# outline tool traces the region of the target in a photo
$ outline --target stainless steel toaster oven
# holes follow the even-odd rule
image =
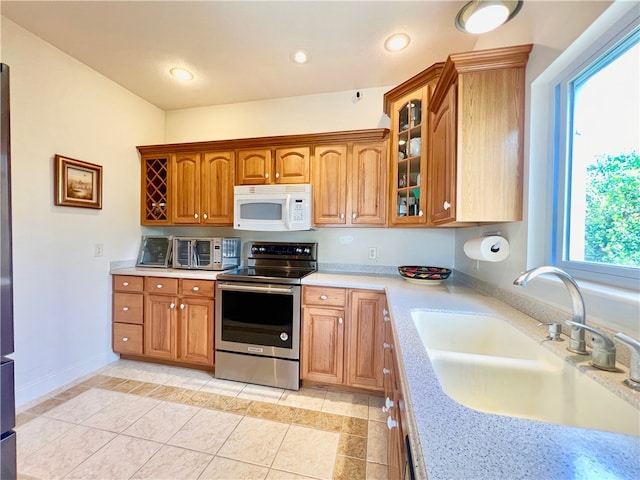
[[[240,263],[241,245],[239,238],[208,237],[173,237],[173,268],[212,270],[224,270],[237,267]]]

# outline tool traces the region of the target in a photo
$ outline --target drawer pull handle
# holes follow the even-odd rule
[[[320,296],[320,299],[323,300],[327,300],[328,296],[327,298],[327,295],[324,295],[324,294]]]
[[[122,340],[123,342],[127,342],[129,339],[128,337],[123,337]]]
[[[129,310],[129,307],[125,307],[127,306],[123,307],[122,310],[126,312],[127,311]]]
[[[123,282],[123,286],[129,286],[129,282],[125,282],[127,281]]]
[[[175,308],[175,303],[172,302],[170,305],[170,308],[173,309]]]
[[[199,287],[198,286],[194,286],[192,290],[196,292],[199,291]]]
[[[162,284],[158,284],[157,283],[156,288],[159,289],[163,288],[163,285]]]
[[[184,310],[185,306],[184,304],[180,304],[180,309],[183,310]]]

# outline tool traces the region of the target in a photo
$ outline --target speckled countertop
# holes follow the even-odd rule
[[[416,308],[429,310],[492,314],[504,317],[529,335],[542,339],[545,333],[536,328],[536,321],[495,298],[481,294],[451,279],[436,286],[415,285],[404,281],[399,276],[317,273],[303,278],[303,284],[325,285],[382,290],[386,291],[394,329],[395,342],[399,351],[410,432],[416,478],[433,480],[446,479],[514,479],[527,478],[540,480],[563,479],[640,479],[640,437],[572,427],[479,412],[459,404],[443,392],[409,312]],[[596,372],[586,365],[577,365],[584,373],[605,384],[637,408],[640,396],[619,385],[627,373],[626,367],[621,373]],[[550,349],[561,349],[552,342],[545,342]]]
[[[303,278],[303,284],[359,288],[386,291],[394,330],[395,341],[404,389],[416,478],[434,480],[495,480],[534,479],[539,480],[640,479],[640,437],[565,426],[480,412],[461,405],[450,398],[442,389],[411,317],[411,309],[490,314],[505,318],[529,336],[542,340],[546,332],[536,328],[537,321],[497,299],[470,288],[452,278],[438,285],[428,286],[411,284],[394,275],[367,273],[326,273],[322,271]],[[640,410],[640,395],[621,385],[621,381],[628,376],[628,368],[621,366],[622,373],[596,371],[588,365],[588,357],[577,360],[567,356],[567,361],[574,363],[584,373],[613,391]],[[141,268],[112,268],[110,274],[158,276],[215,280],[218,272]],[[544,346],[562,356],[566,356],[564,345],[544,341]]]

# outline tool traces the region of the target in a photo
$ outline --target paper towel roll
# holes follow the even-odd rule
[[[504,237],[498,236],[488,236],[468,240],[464,245],[464,251],[467,256],[472,259],[477,260],[496,262],[506,259],[509,255],[509,243]]]

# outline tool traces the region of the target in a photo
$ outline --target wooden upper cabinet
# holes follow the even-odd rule
[[[237,170],[237,176],[236,185],[258,185],[271,183],[273,174],[272,155],[271,149],[258,149],[254,150],[242,150],[238,151]]]
[[[235,178],[235,152],[210,152],[203,154],[202,162],[202,202],[201,202],[203,213],[202,223],[213,225],[231,225],[233,222],[233,190]]]
[[[313,221],[314,225],[337,224],[346,224],[347,192],[347,152],[348,148],[346,144],[340,145],[324,145],[316,147],[313,160],[313,175],[312,179],[313,191]]]
[[[331,145],[320,145],[315,147],[312,164],[313,206],[314,225],[323,226],[382,226],[386,224],[387,168],[387,142],[383,140],[364,143],[351,143]]]
[[[384,225],[386,221],[386,213],[387,157],[386,153],[387,145],[386,141],[367,144],[354,144],[352,156],[351,187],[352,195],[351,224]]]
[[[437,225],[462,225],[474,223],[492,223],[522,220],[522,201],[525,83],[526,66],[532,45],[523,45],[450,55],[445,64],[429,106],[434,115],[431,177],[428,181],[431,185],[432,222]]]
[[[430,117],[428,107],[431,95],[439,78],[443,63],[437,63],[388,92],[384,96],[385,112],[389,115],[391,123],[390,149],[389,208],[389,224],[400,226],[423,226],[429,222],[427,204],[428,196],[427,183],[430,142]]]
[[[275,163],[273,183],[288,184],[301,184],[310,182],[310,147],[296,147],[294,148],[279,148],[275,150]]]
[[[172,156],[171,165],[171,187],[172,223],[177,224],[185,224],[200,223],[199,218],[201,214],[200,206],[201,200],[200,153],[180,153]]]

